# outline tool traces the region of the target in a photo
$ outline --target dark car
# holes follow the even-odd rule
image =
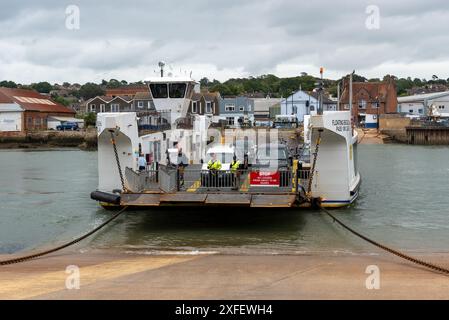
[[[79,127],[77,123],[75,122],[65,122],[60,125],[59,125],[55,128],[60,131],[64,131],[68,130],[75,131],[79,130]]]
[[[289,157],[288,148],[283,144],[268,144],[264,145],[259,145],[257,149],[256,159],[256,163],[257,167],[262,168],[285,169],[289,168]]]

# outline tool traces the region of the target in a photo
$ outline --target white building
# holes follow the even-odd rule
[[[449,117],[449,90],[444,92],[440,92],[423,94],[409,96],[399,97],[397,98],[398,102],[398,112],[409,115],[419,116],[423,116],[428,115],[428,109],[434,107],[442,117]]]
[[[281,100],[281,115],[296,115],[298,121],[303,122],[305,115],[315,115],[319,104],[317,92],[311,92],[310,94],[301,90],[300,90],[286,98]],[[323,98],[323,111],[337,111],[337,102],[331,100],[325,96]]]
[[[305,115],[309,115],[311,111],[316,111],[318,104],[318,100],[312,96],[301,90],[299,90],[286,98],[281,100],[280,104],[281,106],[281,115],[296,115],[298,121],[302,122]]]
[[[14,102],[12,103],[0,103],[0,132],[18,132],[22,131],[23,109],[17,104]]]

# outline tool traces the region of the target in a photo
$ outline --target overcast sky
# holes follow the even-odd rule
[[[344,1],[244,0],[201,1],[197,0],[122,1],[0,0],[0,78],[25,83],[41,81],[58,82],[87,82],[113,78],[137,81],[154,75],[158,61],[163,60],[170,66],[168,70],[175,74],[192,71],[192,77],[198,80],[205,76],[223,81],[231,77],[245,77],[271,73],[281,76],[296,76],[302,71],[318,76],[319,66],[325,66],[325,78],[337,78],[353,70],[368,77],[380,77],[388,73],[402,77],[409,76],[429,79],[434,74],[445,79],[449,77],[449,2],[445,0],[396,0],[380,1],[348,0]],[[72,4],[79,8],[79,30],[76,23],[76,12],[67,9]],[[376,21],[376,10],[369,5],[378,6],[380,20]]]

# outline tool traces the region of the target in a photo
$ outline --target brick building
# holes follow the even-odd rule
[[[382,82],[353,82],[352,89],[352,115],[354,123],[358,124],[371,123],[376,126],[378,122],[378,116],[382,114],[390,114],[397,113],[397,97],[396,86],[393,78],[389,78]],[[343,86],[340,101],[340,110],[349,110],[349,77],[346,77],[343,82]]]
[[[68,108],[33,90],[8,88],[0,87],[0,116],[3,122],[9,124],[2,127],[1,134],[6,134],[6,132],[26,133],[27,131],[42,130],[47,130],[48,117],[63,117],[69,119],[74,117],[75,113],[72,109]]]

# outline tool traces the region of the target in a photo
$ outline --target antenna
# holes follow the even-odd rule
[[[162,78],[164,74],[164,70],[163,72],[165,66],[165,62],[161,61],[158,63],[159,68],[160,66],[160,72]]]

